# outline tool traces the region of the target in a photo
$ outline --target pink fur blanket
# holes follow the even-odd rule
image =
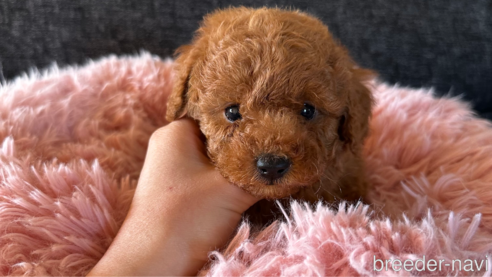
[[[468,106],[457,99],[435,98],[430,90],[415,90],[376,83],[372,85],[377,102],[371,122],[371,132],[364,151],[371,187],[370,195],[371,205],[340,205],[337,209],[328,205],[310,206],[294,203],[291,216],[255,235],[251,234],[245,222],[227,250],[210,255],[215,258],[208,274],[212,276],[242,275],[246,276],[405,275],[491,275],[492,265],[492,130],[489,122],[474,117]],[[43,74],[35,72],[0,87],[0,275],[82,275],[88,272],[102,256],[116,234],[129,206],[144,158],[148,138],[155,129],[166,124],[164,119],[166,96],[171,88],[171,61],[164,61],[144,53],[138,56],[122,58],[109,57],[79,68],[73,67],[60,70],[55,67]]]

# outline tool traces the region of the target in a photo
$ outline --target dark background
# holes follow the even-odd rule
[[[414,87],[434,87],[439,94],[463,95],[465,99],[472,102],[476,111],[485,117],[492,119],[492,0],[318,0],[312,1],[290,0],[268,1],[172,0],[168,1],[148,0],[0,0],[0,73],[0,81],[9,80],[33,67],[43,68],[54,62],[62,65],[83,63],[90,58],[97,58],[111,53],[120,54],[132,54],[144,49],[163,57],[170,56],[177,47],[188,42],[203,15],[217,8],[231,5],[292,7],[301,9],[317,16],[326,23],[334,34],[350,51],[355,60],[363,66],[374,69],[379,72],[382,79],[389,82]]]

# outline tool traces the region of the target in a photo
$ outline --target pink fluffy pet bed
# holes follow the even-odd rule
[[[257,234],[251,234],[245,222],[227,250],[210,255],[214,260],[208,273],[212,276],[264,276],[387,275],[490,275],[492,267],[492,131],[490,123],[475,117],[467,105],[456,99],[434,97],[430,90],[415,90],[375,83],[371,85],[377,102],[371,122],[371,133],[366,143],[364,152],[372,188],[370,194],[371,206],[351,205],[309,207],[302,204],[293,204],[291,216]],[[0,275],[84,275],[97,263],[115,236],[129,206],[144,158],[148,138],[155,129],[166,124],[164,118],[166,97],[172,85],[171,61],[164,61],[144,53],[138,56],[122,58],[109,57],[79,68],[52,69],[42,74],[36,73],[20,77],[0,89]],[[385,269],[384,260],[401,260],[402,266],[393,271],[391,262]],[[403,263],[408,260],[416,266],[403,268]],[[441,268],[427,264],[432,258]]]

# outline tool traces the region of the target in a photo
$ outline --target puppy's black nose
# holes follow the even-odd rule
[[[290,166],[290,162],[289,159],[272,155],[271,154],[267,154],[259,157],[257,161],[257,167],[260,175],[271,182],[280,178],[285,175],[288,170]]]

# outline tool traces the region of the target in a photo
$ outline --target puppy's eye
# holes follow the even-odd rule
[[[316,112],[316,110],[313,106],[306,103],[305,102],[304,107],[301,111],[301,115],[307,119],[307,120],[311,120],[315,116]]]
[[[239,106],[237,105],[232,105],[234,106],[230,106],[225,109],[225,117],[226,117],[228,121],[233,122],[237,120],[241,119],[241,115],[239,112]]]

